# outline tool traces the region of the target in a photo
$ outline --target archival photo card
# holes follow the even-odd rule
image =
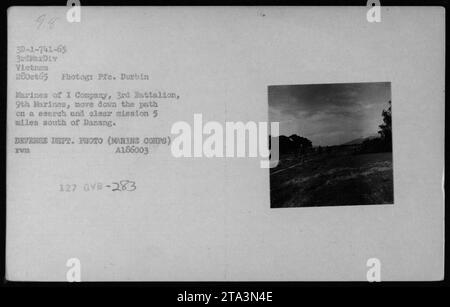
[[[7,122],[5,279],[9,281],[89,282],[106,281],[158,282],[209,281],[405,281],[441,280],[444,272],[444,195],[443,191],[445,106],[445,9],[437,7],[373,7],[359,6],[326,7],[248,6],[244,7],[92,6],[11,6],[7,12]],[[367,18],[369,12],[380,8],[380,22]]]
[[[268,91],[270,121],[279,123],[280,130],[278,138],[279,150],[279,161],[277,167],[270,169],[270,182],[271,208],[326,206],[394,204],[392,137],[392,107],[390,82],[373,82],[367,83],[319,84],[269,86]]]

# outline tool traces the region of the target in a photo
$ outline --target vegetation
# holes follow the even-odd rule
[[[382,122],[379,126],[378,136],[358,139],[338,146],[312,147],[312,142],[306,138],[295,135],[279,137],[280,159],[278,166],[270,170],[271,202],[271,208],[314,206],[358,205],[379,204],[394,204],[393,185],[391,107],[391,101],[389,101],[389,107],[382,111]]]
[[[391,105],[391,101],[389,101],[389,108],[382,110],[383,123],[379,126],[380,130],[378,132],[380,137],[372,139],[368,139],[363,142],[359,153],[369,153],[388,152],[392,152],[392,130]]]

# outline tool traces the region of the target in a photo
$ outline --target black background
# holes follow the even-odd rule
[[[33,304],[39,301],[46,303],[57,301],[58,305],[71,304],[89,304],[99,303],[103,305],[116,304],[137,305],[131,301],[139,296],[139,306],[157,306],[177,303],[177,298],[177,294],[186,291],[193,293],[209,293],[220,296],[221,291],[272,291],[273,302],[252,302],[247,304],[252,305],[293,304],[297,306],[308,306],[321,305],[326,301],[326,307],[344,303],[363,305],[373,303],[379,305],[396,304],[396,302],[381,295],[381,291],[399,295],[401,300],[397,304],[405,305],[412,302],[419,304],[417,288],[426,287],[432,290],[448,287],[449,266],[445,265],[445,280],[435,282],[383,282],[379,283],[359,282],[232,282],[88,282],[77,283],[57,282],[12,282],[5,280],[6,185],[6,119],[7,85],[6,81],[7,71],[7,28],[6,11],[9,6],[65,6],[67,1],[2,1],[1,22],[1,39],[2,43],[1,54],[2,99],[0,103],[1,143],[1,152],[3,156],[0,166],[3,182],[1,186],[0,233],[0,282],[2,293],[0,300],[7,302],[2,292],[9,292],[12,304],[19,304],[23,299],[30,300]],[[171,0],[143,1],[119,1],[81,0],[81,6],[96,5],[100,6],[119,5],[305,5],[322,6],[341,5],[366,6],[366,1],[319,1],[242,1],[233,0],[227,1],[206,1],[202,0],[188,1]],[[446,6],[446,1],[381,1],[381,6]],[[426,298],[426,305],[441,304],[435,293],[430,293]],[[240,303],[214,301],[209,304],[227,305],[235,305]],[[448,245],[446,241],[445,248],[445,263],[448,264]],[[116,287],[128,290],[126,296],[116,291]],[[35,290],[29,295],[22,295],[22,289]],[[96,295],[99,300],[94,302],[90,296],[84,296],[88,293]],[[445,141],[445,151],[447,152],[448,141],[446,132]],[[178,303],[182,305],[193,305],[196,303]],[[449,238],[447,228],[444,237]],[[446,32],[446,48],[447,46],[447,30]],[[445,126],[447,132],[447,122]]]

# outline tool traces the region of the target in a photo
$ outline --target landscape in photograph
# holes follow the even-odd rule
[[[392,137],[392,107],[390,82],[373,82],[368,83],[317,84],[307,85],[276,85],[268,87],[269,118],[270,122],[279,122],[279,162],[277,167],[270,169],[271,208],[358,205],[394,204]]]

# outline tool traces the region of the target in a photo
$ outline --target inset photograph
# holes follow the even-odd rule
[[[392,134],[391,82],[368,83],[317,84],[305,85],[276,85],[268,87],[269,121],[279,123],[279,134],[278,138],[279,162],[277,167],[270,169],[271,208],[327,206],[394,204]]]

